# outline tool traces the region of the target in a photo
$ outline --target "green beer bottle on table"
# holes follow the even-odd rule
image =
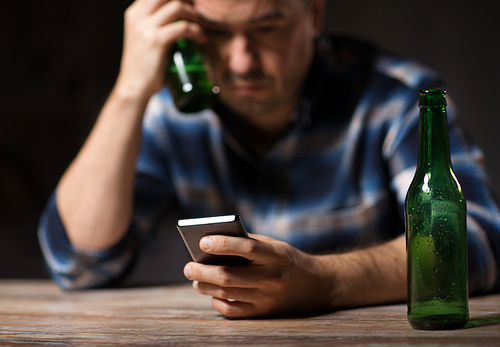
[[[415,329],[453,329],[462,327],[468,322],[468,276],[466,210],[466,202],[459,183],[454,174],[451,164],[447,124],[445,90],[421,90],[419,99],[420,117],[420,132],[418,164],[414,178],[407,193],[405,206],[406,230],[408,298],[408,320]]]
[[[198,44],[191,40],[180,39],[170,50],[168,64],[166,70],[166,80],[170,87],[170,90],[177,108],[182,112],[187,113],[198,112],[212,105],[218,91],[218,87],[213,86],[207,73],[206,67],[204,63],[204,57]]]

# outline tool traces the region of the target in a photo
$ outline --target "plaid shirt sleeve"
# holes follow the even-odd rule
[[[100,251],[83,251],[72,246],[68,238],[63,224],[58,213],[54,193],[50,198],[40,219],[38,234],[40,245],[50,274],[61,287],[68,290],[75,289],[101,287],[109,285],[116,281],[126,272],[132,261],[134,253],[134,245],[129,234],[113,248]]]

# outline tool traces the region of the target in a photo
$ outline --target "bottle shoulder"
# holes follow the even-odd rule
[[[435,173],[431,173],[427,172],[423,173],[417,173],[414,178],[407,192],[407,202],[442,201],[453,201],[460,202],[465,200],[461,187],[452,170],[447,171],[449,172]]]

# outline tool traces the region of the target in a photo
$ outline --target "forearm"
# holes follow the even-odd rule
[[[111,246],[120,240],[126,231],[132,214],[133,196],[133,189],[135,174],[135,164],[140,147],[142,118],[148,98],[135,96],[125,91],[118,83],[104,106],[92,131],[79,154],[62,177],[57,188],[57,205],[71,243],[76,247],[86,249],[103,249]]]
[[[153,2],[145,0],[136,0],[125,10],[124,42],[120,71],[116,85],[102,111],[94,128],[80,153],[62,178],[57,189],[57,206],[71,242],[73,246],[86,249],[101,249],[110,247],[123,237],[131,218],[132,212],[135,164],[140,147],[142,118],[148,99],[164,85],[164,75],[167,49],[180,37],[203,41],[207,41],[200,26],[195,22],[199,19],[190,2],[168,1]]]
[[[326,272],[331,285],[329,300],[332,308],[337,309],[341,308],[365,306],[398,302],[406,300],[406,244],[403,236],[389,242],[366,249],[349,252],[342,254],[321,256],[320,258]]]

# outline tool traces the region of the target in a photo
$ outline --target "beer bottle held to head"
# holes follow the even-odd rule
[[[419,102],[420,114],[419,119],[420,129],[418,162],[415,175],[407,193],[405,205],[406,240],[407,253],[408,319],[414,329],[453,329],[462,327],[468,322],[468,277],[466,207],[466,202],[459,183],[453,171],[451,163],[447,124],[445,90],[421,90]]]
[[[208,75],[206,66],[204,60],[204,56],[198,44],[192,40],[180,39],[170,50],[166,69],[165,78],[168,84],[176,106],[181,112],[187,113],[198,112],[212,105],[218,92],[218,87],[213,85]]]

